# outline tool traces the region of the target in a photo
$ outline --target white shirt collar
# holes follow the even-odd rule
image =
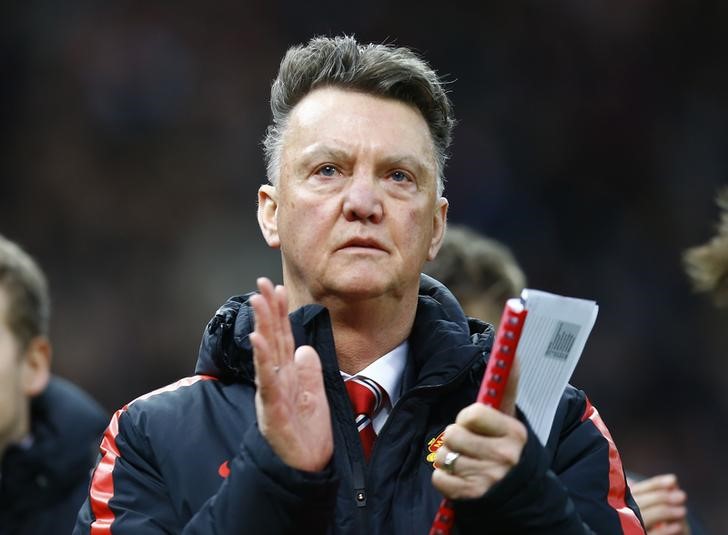
[[[386,391],[392,406],[396,403],[400,396],[402,379],[407,359],[408,349],[409,345],[407,340],[406,340],[386,354],[380,357],[365,368],[356,374],[367,377],[375,381]],[[341,374],[345,380],[353,376],[342,371]]]

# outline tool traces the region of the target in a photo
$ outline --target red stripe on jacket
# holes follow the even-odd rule
[[[199,375],[182,379],[172,384],[142,395],[115,412],[104,434],[100,447],[102,456],[94,471],[89,492],[89,501],[95,519],[90,528],[91,535],[111,535],[111,526],[115,517],[109,506],[110,501],[114,495],[113,470],[117,460],[121,456],[115,441],[119,431],[119,418],[134,402],[154,396],[161,393],[174,391],[183,387],[189,386],[201,380],[214,379],[214,377]]]
[[[644,535],[645,531],[635,513],[626,503],[626,492],[627,486],[621,461],[618,451],[610,433],[596,409],[587,398],[585,410],[581,418],[582,423],[588,418],[607,441],[609,448],[609,481],[608,504],[617,512],[623,532],[627,535],[637,534]]]

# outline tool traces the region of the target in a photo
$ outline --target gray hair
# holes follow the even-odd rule
[[[308,93],[317,88],[329,86],[347,88],[404,102],[417,108],[427,123],[433,140],[437,167],[437,191],[440,196],[444,189],[444,169],[455,123],[451,104],[443,82],[428,64],[410,49],[386,44],[359,44],[353,36],[315,37],[306,44],[290,47],[280,65],[278,75],[272,85],[271,94],[272,123],[268,128],[263,142],[268,178],[273,185],[278,181],[283,134],[291,111]]]
[[[48,336],[50,312],[50,300],[47,281],[43,273],[31,256],[13,242],[0,235],[0,288],[5,290],[8,300],[6,316],[7,324],[20,346],[24,350],[33,337],[41,335]]]

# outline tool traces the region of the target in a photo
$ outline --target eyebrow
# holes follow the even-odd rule
[[[351,159],[351,157],[347,151],[318,143],[303,149],[301,152],[303,162],[309,162],[310,160],[322,158],[338,161],[346,161]]]
[[[419,176],[431,171],[434,175],[434,168],[431,169],[427,164],[420,159],[407,155],[395,155],[386,158],[383,160],[386,167],[399,167],[401,166],[412,170]]]
[[[348,151],[327,145],[320,144],[316,144],[301,151],[302,158],[301,163],[306,166],[312,160],[321,158],[347,162],[351,160],[352,156]],[[413,170],[417,175],[421,175],[430,172],[435,175],[435,168],[413,156],[405,154],[395,154],[387,156],[381,160],[380,164],[385,167],[402,167]]]

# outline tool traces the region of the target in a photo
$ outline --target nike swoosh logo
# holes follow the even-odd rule
[[[218,473],[223,479],[227,478],[230,474],[229,461],[226,460],[220,465],[218,469]]]

